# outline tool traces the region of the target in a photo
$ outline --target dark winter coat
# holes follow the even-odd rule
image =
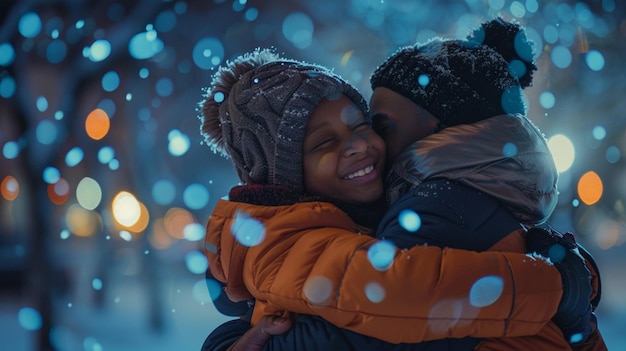
[[[506,139],[490,136],[487,145],[494,140],[513,142],[517,154],[502,155],[503,149],[500,145],[500,156],[494,154],[487,163],[480,164],[479,160],[467,156],[486,152],[465,147],[466,154],[448,153],[455,148],[446,149],[446,161],[438,169],[428,168],[430,160],[428,153],[420,153],[418,147],[410,151],[415,157],[405,155],[398,164],[402,182],[395,181],[397,173],[391,172],[389,193],[391,197],[406,193],[390,210],[381,224],[381,236],[403,247],[425,244],[453,247],[482,251],[490,249],[525,252],[520,221],[532,224],[544,221],[552,210],[556,201],[556,171],[546,166],[547,148],[543,149],[543,139],[533,126],[522,120],[522,132],[517,117],[501,117],[492,122],[508,126],[516,134],[513,138],[501,129],[498,135]],[[270,339],[265,350],[319,350],[323,349],[346,350],[469,350],[479,343],[478,349],[544,349],[566,349],[567,345],[558,329],[546,319],[541,329],[532,331],[525,325],[513,333],[501,332],[500,327],[490,326],[488,332],[480,331],[480,320],[476,318],[479,309],[467,303],[467,291],[452,298],[436,297],[431,307],[427,331],[423,339],[471,336],[498,337],[506,335],[520,335],[521,337],[480,340],[471,338],[445,339],[413,345],[395,345],[339,328],[315,316],[301,316],[289,333]],[[397,220],[399,212],[408,208],[420,214],[421,226],[417,233],[408,233]],[[380,333],[395,334],[403,326],[410,325],[415,333],[419,326],[407,320],[394,323],[387,319],[385,325],[377,325],[374,335]],[[452,145],[457,142],[465,142],[462,135],[468,132],[451,128],[452,144],[437,140],[437,146]],[[434,180],[423,182],[420,173],[402,172],[421,161],[425,176],[433,176]],[[458,178],[460,169],[466,180],[478,179],[479,187],[465,181],[465,185],[441,179],[437,177]],[[557,300],[548,301],[540,298],[531,304],[540,309],[556,308]],[[502,203],[475,188],[488,192],[492,195],[504,192],[507,196]],[[482,184],[485,173],[498,181]],[[429,276],[428,271],[422,271],[418,282]],[[502,177],[502,170],[513,172],[513,176]],[[507,201],[523,195],[525,197],[516,203]],[[422,305],[427,303],[416,295],[414,299]],[[505,322],[502,329],[517,328]],[[408,290],[410,285],[405,282],[403,288]],[[220,326],[213,334],[221,334]],[[532,147],[542,149],[534,153]],[[394,185],[404,186],[400,191]],[[455,311],[455,318],[448,318]],[[536,167],[528,172],[528,166]],[[412,281],[410,275],[403,278]],[[541,169],[548,174],[541,175]],[[494,129],[492,124],[487,129]]]

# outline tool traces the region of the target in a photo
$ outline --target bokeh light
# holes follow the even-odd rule
[[[183,193],[183,201],[187,207],[193,210],[198,210],[206,207],[209,201],[209,192],[205,186],[201,184],[197,183],[193,183],[186,187]]]
[[[93,42],[90,47],[86,48],[83,52],[83,55],[93,62],[99,62],[104,60],[110,56],[111,50],[111,45],[109,41],[104,39],[100,39]]]
[[[128,49],[131,56],[137,59],[148,59],[156,55],[162,51],[164,47],[164,43],[157,37],[157,32],[152,29],[148,29],[147,31],[139,33],[132,37],[129,43]]]
[[[152,197],[154,201],[158,204],[163,205],[167,205],[171,204],[174,200],[176,195],[176,187],[174,183],[170,180],[166,179],[161,179],[154,183],[152,190]]]
[[[57,139],[58,135],[58,131],[57,126],[53,121],[49,120],[43,120],[37,124],[36,131],[36,137],[38,141],[42,144],[47,145],[54,143]]]
[[[611,146],[606,150],[605,155],[607,161],[612,164],[616,164],[621,158],[621,153],[619,149],[615,146]]]
[[[0,43],[0,66],[9,66],[14,61],[15,57],[15,51],[13,47],[10,43]]]
[[[554,65],[559,68],[564,69],[570,66],[572,62],[572,55],[570,51],[565,47],[560,45],[552,48],[551,54],[551,58]]]
[[[177,23],[177,18],[174,12],[169,10],[165,10],[158,14],[155,21],[155,28],[160,32],[168,32],[174,29]]]
[[[578,182],[577,189],[579,198],[584,204],[589,205],[593,205],[599,201],[603,194],[603,184],[601,179],[597,173],[593,171],[589,171],[582,175]]]
[[[203,239],[205,235],[205,230],[204,226],[198,223],[192,223],[187,225],[186,225],[183,230],[184,238],[189,241],[199,241]]]
[[[83,160],[84,156],[84,152],[81,147],[75,146],[77,147],[74,147],[68,151],[65,157],[65,162],[68,167],[74,167],[76,166]]]
[[[57,182],[60,178],[60,172],[57,168],[52,166],[49,166],[44,168],[43,173],[43,181],[49,184],[53,184]]]
[[[156,84],[156,91],[158,96],[165,97],[171,95],[174,90],[174,84],[172,80],[168,78],[164,77],[159,79]]]
[[[123,240],[127,242],[129,242],[133,240],[133,237],[131,233],[125,230],[121,230],[119,233],[119,237]]]
[[[104,284],[103,284],[102,280],[98,278],[94,278],[92,281],[92,286],[94,290],[102,290]]]
[[[203,304],[213,301],[209,291],[207,281],[204,279],[202,279],[193,284],[192,290],[192,294],[195,300]],[[221,291],[221,286],[220,289]]]
[[[185,228],[189,225],[197,222],[193,216],[190,212],[186,210],[181,208],[174,207],[169,209],[166,213],[164,217],[164,227],[168,235],[173,238],[178,239],[184,239],[184,232]]]
[[[141,213],[141,207],[139,202],[135,196],[129,192],[125,191],[120,191],[114,198],[112,202],[112,211],[114,219],[121,225],[125,227],[131,227],[136,224],[140,217]]]
[[[68,49],[65,42],[57,39],[50,42],[46,50],[46,57],[49,63],[58,64],[62,62],[66,57]]]
[[[375,282],[369,282],[365,287],[365,294],[366,296],[371,302],[378,303],[384,300],[385,296],[385,289],[379,284]]]
[[[554,44],[558,41],[559,35],[558,29],[553,25],[550,24],[545,26],[543,32],[543,36],[546,42],[550,44]]]
[[[36,105],[37,109],[41,112],[45,112],[48,108],[48,102],[47,98],[43,96],[39,96],[36,101]]]
[[[176,241],[168,232],[166,228],[164,218],[157,218],[152,221],[151,230],[148,236],[148,240],[151,246],[156,249],[163,250],[168,248]]]
[[[518,150],[517,146],[514,143],[508,142],[506,143],[505,143],[502,149],[502,152],[503,156],[508,157],[513,157],[517,155],[518,154]]]
[[[603,127],[601,126],[597,126],[592,129],[592,134],[595,140],[603,140],[606,136],[606,129]]]
[[[172,129],[168,134],[168,150],[171,155],[176,156],[181,156],[185,154],[189,150],[190,144],[190,140],[188,136],[184,134],[178,129]]]
[[[305,296],[312,304],[317,305],[322,305],[327,302],[330,298],[333,288],[332,282],[329,278],[322,276],[313,276],[307,279],[303,287],[303,292]]]
[[[575,151],[574,146],[570,139],[564,135],[558,134],[548,139],[548,146],[554,160],[558,172],[562,173],[568,170],[572,165],[574,161],[575,157]]]
[[[504,289],[503,279],[496,276],[488,276],[479,279],[471,286],[469,297],[470,304],[475,307],[483,307],[491,305],[500,298]]]
[[[198,274],[204,274],[208,267],[208,261],[202,253],[198,251],[189,251],[185,256],[185,263],[186,267],[191,273]]]
[[[82,344],[83,350],[97,351],[101,351],[105,349],[104,348],[100,342],[95,338],[91,336],[89,336],[84,339]]]
[[[93,210],[98,207],[102,199],[102,189],[97,181],[90,177],[83,177],[79,183],[76,189],[76,197],[79,204],[84,208],[88,210]]]
[[[105,137],[109,130],[110,126],[110,122],[109,117],[105,111],[101,109],[93,109],[88,115],[85,122],[85,128],[87,135],[91,138],[95,140],[99,140]]]
[[[620,228],[622,228],[623,224],[611,219],[604,219],[595,224],[594,228],[595,230],[594,235],[596,243],[601,249],[607,250],[613,247],[624,244],[625,238]]]
[[[542,107],[546,109],[550,109],[554,107],[556,102],[556,99],[553,93],[549,91],[545,91],[541,93],[539,98],[539,102]]]
[[[418,231],[421,226],[421,219],[419,215],[414,211],[409,209],[405,209],[399,213],[398,218],[399,223],[403,228],[409,232],[414,232]]]
[[[27,38],[33,38],[37,36],[40,32],[42,28],[42,23],[40,18],[38,14],[33,12],[26,12],[20,19],[18,25],[18,30],[21,35]]]
[[[101,228],[102,224],[102,219],[97,213],[86,209],[78,205],[71,205],[68,209],[65,216],[65,222],[70,232],[75,235],[81,237],[86,237],[91,236]]]
[[[558,263],[564,259],[566,255],[566,248],[563,246],[559,244],[555,244],[551,246],[550,247],[548,251],[548,257],[551,263]]]
[[[292,43],[296,48],[303,49],[309,47],[312,43],[314,31],[314,26],[312,21],[308,15],[301,12],[293,12],[286,16],[282,25],[282,30],[284,37]]]
[[[3,149],[3,156],[7,159],[12,159],[16,158],[19,154],[20,150],[18,143],[14,141],[9,141],[4,144]]]
[[[48,197],[51,202],[57,205],[61,205],[65,203],[68,199],[70,195],[70,187],[67,181],[63,178],[59,178],[57,182],[49,184],[48,183],[47,190]]]
[[[20,326],[26,330],[31,331],[39,330],[42,325],[42,318],[40,313],[36,309],[29,307],[24,307],[19,310],[18,314],[18,318]]]
[[[391,241],[382,240],[375,243],[369,248],[367,253],[367,257],[369,261],[375,269],[380,271],[384,271],[388,269],[392,266],[395,257],[396,251],[396,247]]]
[[[14,94],[16,90],[16,83],[14,78],[8,75],[3,75],[5,76],[0,76],[0,97],[7,98],[5,99],[11,98]]]
[[[116,110],[116,104],[113,100],[108,98],[104,98],[98,102],[97,107],[98,108],[104,111],[109,118],[110,119],[112,119],[115,114]]]
[[[238,210],[236,213],[235,219],[230,228],[231,232],[239,243],[245,246],[252,247],[260,244],[265,238],[265,226],[258,220],[252,217],[244,211]]]
[[[109,71],[104,74],[101,82],[103,90],[108,92],[112,92],[116,90],[119,86],[120,84],[120,77],[118,73],[114,71]]]
[[[115,156],[115,150],[110,146],[104,146],[99,149],[97,156],[99,162],[103,164],[107,164],[113,160]]]
[[[599,71],[603,69],[605,64],[605,60],[603,54],[596,50],[591,50],[586,54],[585,59],[586,62],[589,68],[594,71]]]
[[[217,281],[213,279],[206,279],[205,281],[209,294],[210,298],[214,301],[215,300],[220,296],[223,291],[223,288],[221,284]]]
[[[192,58],[195,65],[204,70],[210,70],[221,64],[224,57],[224,47],[219,39],[212,37],[208,37],[199,40],[193,48]]]
[[[9,201],[13,201],[18,197],[20,188],[19,183],[15,177],[11,176],[5,176],[0,184],[0,191],[3,198]]]
[[[150,216],[147,206],[142,202],[138,201],[139,207],[139,217],[133,225],[125,227],[129,232],[136,233],[140,233],[144,231],[148,227],[150,220]]]

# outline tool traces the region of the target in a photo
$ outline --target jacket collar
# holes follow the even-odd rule
[[[476,123],[453,126],[431,135],[411,145],[395,162],[387,176],[387,199],[391,203],[408,190],[428,179],[441,178],[457,181],[493,196],[502,202],[521,223],[534,225],[545,222],[556,206],[558,173],[545,139],[539,130],[525,116],[499,115]]]

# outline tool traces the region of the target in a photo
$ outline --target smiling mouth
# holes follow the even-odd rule
[[[357,171],[344,177],[343,179],[348,180],[364,176],[371,173],[374,169],[374,165],[371,165],[363,169]]]

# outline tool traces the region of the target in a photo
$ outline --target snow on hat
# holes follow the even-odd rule
[[[241,181],[247,184],[287,185],[304,191],[303,168],[303,143],[308,119],[322,100],[339,98],[344,93],[368,117],[367,104],[362,96],[355,88],[323,66],[282,58],[270,49],[257,50],[241,56],[223,66],[214,74],[212,82],[200,104],[201,132],[209,146],[216,152],[231,158]]]
[[[447,126],[471,123],[501,114],[526,114],[526,105],[522,89],[532,84],[532,74],[537,68],[534,63],[532,43],[527,39],[524,29],[517,24],[497,18],[483,24],[464,40],[451,40],[438,37],[425,43],[402,48],[390,57],[374,71],[370,79],[372,88],[385,87],[409,99],[431,113]]]

